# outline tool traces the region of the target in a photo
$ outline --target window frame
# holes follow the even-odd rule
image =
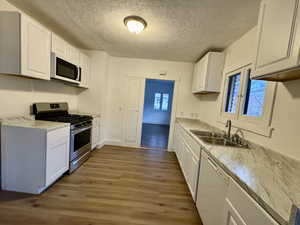
[[[233,121],[233,126],[238,128],[259,134],[266,136],[270,136],[272,130],[271,126],[272,115],[277,87],[277,83],[268,81],[267,82],[264,99],[264,106],[262,116],[258,117],[245,115],[244,112],[245,101],[247,89],[248,81],[249,70],[253,72],[253,67],[251,63],[247,65],[233,71],[224,72],[223,82],[222,97],[219,118],[219,122],[224,123],[229,119]],[[227,96],[228,96],[229,80],[230,76],[236,75],[240,73],[241,74],[240,83],[240,87],[236,107],[236,113],[231,113],[225,112]]]

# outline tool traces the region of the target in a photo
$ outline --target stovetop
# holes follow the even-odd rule
[[[68,114],[66,115],[55,116],[51,116],[36,118],[36,119],[49,121],[62,122],[67,123],[71,123],[71,125],[72,125],[84,122],[91,121],[93,118],[91,116],[83,115]]]

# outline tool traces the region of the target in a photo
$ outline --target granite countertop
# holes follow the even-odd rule
[[[221,131],[199,120],[177,118],[177,122],[200,144],[203,146],[205,151],[237,182],[242,186],[244,190],[256,200],[276,221],[283,225],[295,225],[296,214],[299,212],[300,204],[300,162],[280,154],[274,151],[249,142],[249,149],[245,149],[234,147],[217,146],[207,145],[190,132],[191,129],[207,131]]]
[[[31,118],[27,117],[13,117],[15,118],[11,118],[1,119],[0,121],[2,126],[7,126],[20,127],[29,128],[42,129],[48,131],[46,132],[54,130],[61,128],[68,127],[71,125],[68,123],[55,122],[47,121],[35,120]]]

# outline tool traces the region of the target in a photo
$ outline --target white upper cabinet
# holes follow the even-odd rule
[[[36,78],[50,80],[50,60],[51,38],[51,32],[41,25],[32,19],[22,14],[21,19],[21,62],[22,60],[21,67],[21,73]]]
[[[80,53],[79,62],[79,66],[81,70],[81,81],[79,86],[84,88],[88,88],[88,84],[90,76],[90,61],[89,57],[81,52]]]
[[[52,52],[56,54],[59,57],[75,65],[78,65],[79,63],[79,50],[73,46],[71,45],[63,39],[61,38],[57,35],[53,33],[52,34]]]
[[[79,65],[79,54],[80,54],[78,49],[74,47],[73,46],[68,44],[67,49],[67,58],[69,62],[75,65]]]
[[[51,32],[36,21],[26,15],[16,12],[0,11],[0,31],[1,35],[0,42],[0,73],[5,74],[23,75],[24,76],[33,78],[50,80],[50,63],[51,41]]]
[[[63,39],[56,35],[57,34],[52,33],[52,52],[54,53],[59,57],[66,60],[68,57],[68,47],[67,43]]]
[[[260,78],[268,80],[277,80],[284,79],[284,76],[274,75],[276,73],[292,69],[300,65],[298,60],[300,43],[299,30],[298,23],[299,25],[299,10],[298,8],[299,0],[263,0],[261,4],[258,26],[257,48],[256,57],[254,64],[254,70],[252,74],[252,78]]]
[[[202,59],[195,64],[193,76],[192,92],[195,93],[200,93],[219,92],[221,83],[222,75],[224,64],[224,53],[214,52],[208,52]]]

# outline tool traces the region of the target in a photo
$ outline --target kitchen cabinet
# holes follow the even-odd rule
[[[256,58],[254,62],[254,70],[251,77],[256,79],[277,80],[284,80],[285,78],[283,71],[292,69],[299,66],[299,59],[298,61],[300,42],[300,29],[297,25],[299,21],[299,0],[289,0],[285,1],[279,0],[263,0],[261,3],[258,26],[258,34]],[[292,73],[289,73],[292,77],[293,79]]]
[[[25,77],[40,79],[50,80],[50,63],[51,41],[51,32],[42,25],[28,16],[17,12],[5,11],[0,11],[0,31],[1,35],[0,44],[0,73],[5,74],[21,75]]]
[[[14,125],[7,125],[3,124],[1,128],[1,160],[2,158],[1,171],[2,176],[1,181],[2,189],[4,190],[28,193],[39,194],[49,186],[69,169],[69,158],[70,128],[68,124],[53,130],[48,131],[47,129],[28,127],[22,127]],[[27,122],[30,124],[36,122]]]
[[[196,195],[198,175],[199,168],[200,162],[200,145],[195,142],[192,138],[188,136],[187,132],[177,124],[175,126],[174,139],[175,143],[174,148],[178,160],[184,176],[194,201],[196,200]]]
[[[260,205],[241,188],[236,182],[231,179],[229,185],[228,193],[227,193],[222,222],[218,224],[229,225],[233,224],[236,225],[253,225],[251,224],[260,225],[279,225],[271,216],[262,209]]]
[[[46,186],[50,185],[52,183],[61,176],[64,172],[68,170],[69,166],[69,145],[70,141],[69,132],[69,128],[64,128],[66,129],[60,129],[52,131],[47,133],[47,139],[46,162]]]
[[[225,172],[217,165],[215,161],[204,152],[202,152],[201,157],[201,164],[198,182],[198,188],[196,205],[202,220],[203,224],[208,225],[218,225],[222,224],[222,214],[225,204],[225,200],[229,184],[229,178]]]
[[[94,118],[93,116],[92,132],[92,149],[96,148],[100,143],[101,141],[101,117],[99,116],[95,116]]]
[[[52,52],[54,53],[59,57],[66,60],[68,57],[68,46],[67,42],[58,36],[56,34],[52,33]]]
[[[84,88],[88,88],[88,84],[90,76],[90,60],[88,56],[81,52],[80,53],[79,62],[79,66],[81,69],[81,81],[79,86]]]
[[[79,65],[79,61],[80,53],[78,49],[70,44],[66,41],[57,35],[53,33],[52,34],[52,52],[54,53],[59,57],[75,65]]]
[[[200,93],[219,92],[220,88],[225,58],[224,53],[216,52],[209,52],[195,64],[194,69],[193,75],[192,92],[195,93]]]

